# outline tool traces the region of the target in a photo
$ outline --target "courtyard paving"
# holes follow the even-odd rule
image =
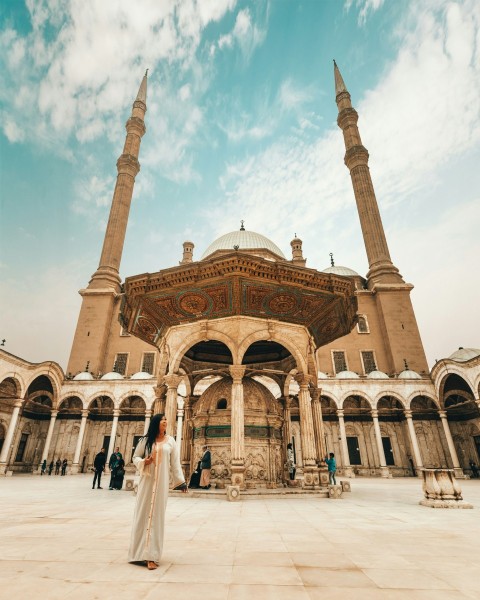
[[[461,481],[465,499],[474,505],[474,510],[444,510],[422,507],[417,504],[422,497],[420,480],[353,479],[351,493],[338,500],[311,497],[253,498],[232,504],[221,498],[170,497],[168,504],[164,554],[160,568],[154,572],[126,561],[135,496],[129,491],[92,490],[90,475],[59,477],[17,475],[0,479],[0,597],[20,599],[113,599],[200,598],[208,600],[335,600],[339,599],[364,600],[451,600],[480,599],[480,481]]]

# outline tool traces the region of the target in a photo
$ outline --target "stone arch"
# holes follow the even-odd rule
[[[397,400],[401,403],[404,409],[408,408],[407,407],[407,401],[402,395],[395,391],[386,389],[388,390],[383,390],[376,395],[373,400],[373,406],[378,409],[378,404],[382,398],[389,397],[395,398]]]
[[[0,384],[0,398],[4,399],[8,398],[17,399],[23,398],[25,395],[25,385],[21,376],[17,373],[6,373],[3,379]]]
[[[88,402],[86,401],[84,392],[78,389],[69,389],[71,390],[64,391],[58,400],[57,404],[57,408],[67,399],[71,397],[76,397],[80,399],[82,403],[82,409],[88,408]]]
[[[298,384],[294,378],[298,371],[297,369],[292,369],[287,375],[285,379],[283,391],[283,395],[286,397],[298,394],[299,388]],[[293,384],[297,389],[294,394],[291,389],[292,383],[293,382]]]
[[[58,404],[58,409],[61,413],[63,411],[72,413],[77,412],[81,413],[83,409],[83,400],[77,396],[72,394],[62,399]]]
[[[110,397],[112,396],[106,392],[101,392],[94,395],[89,401],[88,405],[88,409],[90,412],[95,409],[104,410],[108,409],[112,411],[117,407],[114,400]],[[109,406],[111,402],[111,407]],[[96,405],[93,404],[96,403]]]
[[[258,341],[273,341],[285,347],[291,354],[296,364],[298,371],[309,374],[307,360],[303,357],[299,348],[289,340],[277,334],[275,330],[271,331],[267,329],[263,329],[258,331],[253,332],[243,339],[239,345],[237,357],[238,359],[238,364],[242,364],[243,358],[249,347],[254,343]]]
[[[435,405],[438,411],[440,409],[440,405],[438,399],[432,394],[423,390],[418,390],[411,393],[407,399],[406,405],[407,409],[411,409],[412,402],[417,398],[426,398],[432,401]]]
[[[232,338],[217,330],[211,332],[200,330],[189,334],[178,347],[169,361],[169,373],[175,373],[179,370],[181,361],[188,350],[200,342],[215,341],[223,343],[229,350],[232,356],[232,360],[233,364],[237,364],[236,359],[237,354],[236,350],[236,346]]]
[[[34,382],[34,381],[40,377],[46,377],[50,382],[53,389],[51,391],[56,399],[60,395],[62,384],[65,377],[62,369],[57,363],[53,362],[39,364],[29,381],[27,387],[27,392]]]
[[[185,397],[188,397],[192,395],[192,384],[193,376],[185,371],[185,369],[181,368],[179,368],[178,373],[184,376],[182,382],[185,386]],[[181,383],[179,386],[180,387]]]
[[[222,376],[218,375],[205,374],[205,375],[198,378],[194,380],[194,384],[192,392],[193,392],[193,395],[200,395],[214,383],[222,378]],[[204,389],[198,389],[203,388],[203,384],[201,387],[200,383],[206,379],[212,379]]]
[[[439,372],[436,381],[436,385],[438,397],[441,399],[452,383],[454,388],[462,389],[474,395],[475,385],[469,378],[467,373],[461,370],[458,365],[450,365],[449,363],[448,368]]]
[[[366,401],[370,407],[370,412],[373,408],[373,404],[370,398],[365,392],[357,390],[350,390],[343,393],[340,398],[338,403],[341,409],[345,409],[345,402],[349,397],[353,397],[357,396],[362,399]]]
[[[274,376],[270,374],[268,375],[260,374],[262,375],[253,375],[252,378],[269,389],[272,393],[278,400],[282,395],[282,387]],[[268,383],[263,380],[268,379],[269,381]],[[273,384],[273,390],[272,386]]]
[[[118,408],[122,409],[122,404],[126,400],[132,397],[138,397],[142,399],[145,405],[145,407],[147,406],[150,399],[148,398],[147,397],[145,393],[140,391],[137,389],[132,389],[124,393],[119,397],[117,402]]]

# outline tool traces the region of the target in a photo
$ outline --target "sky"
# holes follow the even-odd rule
[[[194,261],[220,235],[238,229],[243,218],[246,228],[270,237],[290,258],[290,242],[296,233],[302,240],[307,266],[321,270],[329,266],[331,251],[336,263],[366,275],[368,265],[348,169],[344,165],[343,135],[337,124],[332,59],[336,59],[359,116],[359,131],[370,154],[370,170],[392,258],[406,281],[413,284],[412,300],[430,366],[461,346],[480,348],[480,2],[476,0],[161,0],[101,2],[90,0],[2,0],[0,14],[0,340],[5,339],[4,349],[30,361],[55,360],[65,369],[81,302],[78,290],[86,287],[98,264],[128,117],[145,69],[149,69],[146,128],[140,151],[141,170],[136,180],[121,267],[121,278],[174,266],[181,260],[183,240],[194,241]]]

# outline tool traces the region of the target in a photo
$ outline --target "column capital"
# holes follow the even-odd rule
[[[233,383],[240,383],[243,378],[245,373],[246,367],[245,365],[230,365],[229,368],[230,375],[233,379]]]
[[[89,413],[89,410],[87,409],[83,409],[81,413],[82,418],[87,418]]]
[[[155,394],[155,399],[159,398],[161,399],[165,397],[166,389],[167,391],[167,386],[164,382],[156,386],[152,386]]]
[[[153,410],[151,409],[146,409],[145,414],[146,417],[150,417],[152,416]]]
[[[113,411],[113,416],[114,418],[118,418],[119,417],[121,412],[119,408],[115,408]]]
[[[183,379],[183,376],[177,373],[174,373],[166,375],[163,377],[163,381],[168,387],[168,389],[177,389]]]
[[[444,410],[439,410],[438,413],[441,419],[447,419],[447,412]]]
[[[339,418],[343,418],[344,416],[344,409],[337,409],[336,413]]]
[[[299,384],[300,388],[302,389],[308,388],[309,385],[312,379],[313,378],[309,375],[302,372],[300,372],[294,375],[294,377],[295,381]]]
[[[17,399],[14,403],[14,408],[21,408],[23,404],[23,400],[19,399]]]
[[[321,389],[317,387],[313,387],[311,390],[311,395],[313,403],[314,402],[318,402],[320,401]]]
[[[52,410],[51,413],[51,418],[56,418],[59,412],[58,410]]]
[[[378,418],[379,413],[377,409],[372,409],[371,414],[372,414],[372,418],[377,419],[375,418],[379,419]]]
[[[406,418],[408,419],[412,419],[412,410],[408,409],[407,408],[404,412]]]

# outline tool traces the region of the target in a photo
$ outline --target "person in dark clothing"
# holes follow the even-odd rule
[[[59,457],[55,463],[55,475],[58,475],[60,473],[61,461]]]
[[[42,464],[41,467],[41,475],[44,475],[46,473],[47,465],[46,459],[45,459]]]
[[[97,488],[102,489],[100,485],[101,480],[101,476],[105,468],[106,460],[105,448],[102,448],[100,452],[95,456],[94,463],[94,469],[95,473],[92,488],[93,490],[95,487],[95,483],[97,483]]]
[[[329,457],[325,457],[325,462],[327,465],[329,477],[329,483],[335,485],[336,485],[336,461],[334,457],[334,453],[330,452]]]
[[[52,460],[49,465],[48,473],[49,477],[51,475],[54,468],[54,461]]]
[[[121,473],[122,477],[122,484],[123,484],[124,468],[124,464],[123,458],[119,450],[119,447],[117,447],[110,457],[109,462],[109,468],[111,472],[111,475],[109,487],[110,490],[117,489],[121,489],[118,488],[117,473],[117,469],[123,472]]]
[[[113,489],[120,490],[122,489],[125,472],[125,462],[120,452],[117,452],[117,460],[115,465],[113,483]]]
[[[198,461],[196,469],[192,474],[190,478],[190,481],[188,487],[191,488],[198,488],[200,484],[201,466],[201,461]]]
[[[66,475],[66,471],[68,463],[67,459],[66,458],[62,460],[61,475],[64,476]]]
[[[206,444],[203,448],[204,452],[201,459],[201,474],[199,487],[203,489],[209,489],[211,486],[210,482],[211,470],[211,452]]]
[[[470,460],[469,464],[472,474],[472,478],[478,478],[479,476],[479,469],[475,462],[472,460]]]

